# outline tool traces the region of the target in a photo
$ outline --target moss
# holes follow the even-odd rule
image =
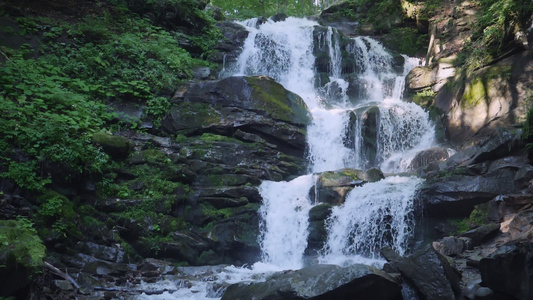
[[[195,129],[205,127],[207,127],[211,124],[216,124],[220,123],[221,118],[221,114],[211,105],[207,103],[194,103],[184,102],[172,107],[172,114],[174,117],[174,122],[177,126],[177,130]]]
[[[429,108],[433,105],[436,94],[432,89],[429,89],[417,92],[413,95],[412,94],[411,101],[412,101],[418,105],[425,108]]]
[[[456,227],[456,234],[460,234],[485,224],[489,223],[489,215],[488,210],[489,208],[487,203],[476,206],[468,218],[463,219],[459,220],[452,220],[450,223]]]
[[[472,74],[472,76],[469,81],[467,80],[464,93],[461,99],[461,103],[463,107],[471,108],[479,104],[484,101],[489,101],[489,92],[493,85],[492,81],[501,79],[505,80],[509,80],[511,75],[511,66],[505,65],[496,65],[487,67]]]
[[[297,95],[287,90],[280,84],[269,78],[261,76],[256,76],[254,77],[246,77],[247,82],[251,88],[251,98],[258,102],[256,103],[257,109],[265,111],[272,117],[280,120],[307,125],[309,121],[309,114],[304,101]]]
[[[13,259],[17,263],[31,270],[32,273],[38,273],[42,268],[46,254],[46,249],[41,240],[38,236],[36,231],[32,226],[31,222],[24,219],[17,220],[0,220],[0,265],[5,265],[9,259]]]
[[[76,223],[77,217],[74,208],[74,204],[66,197],[54,191],[47,191],[38,197],[38,200],[41,204],[38,209],[37,215],[40,235],[48,239],[55,239],[74,238],[82,236]]]
[[[93,134],[92,139],[94,143],[101,146],[106,153],[113,156],[126,156],[132,148],[130,141],[126,138],[119,136],[112,135],[105,132],[97,132]]]

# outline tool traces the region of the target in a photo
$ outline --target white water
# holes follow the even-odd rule
[[[378,254],[380,249],[385,246],[390,246],[401,255],[405,254],[408,244],[409,238],[413,233],[414,227],[413,206],[413,198],[417,187],[423,180],[416,178],[393,176],[374,183],[368,183],[351,191],[348,195],[344,204],[333,208],[332,214],[327,221],[328,234],[328,240],[319,261],[323,263],[345,265],[356,263],[365,263],[378,264],[381,260]]]
[[[262,262],[289,269],[299,269],[303,264],[303,258],[302,254],[307,246],[307,235],[301,233],[306,232],[309,224],[308,219],[308,215],[309,211],[312,206],[309,200],[309,192],[314,183],[313,175],[306,175],[297,178],[289,182],[278,182],[266,181],[260,187],[259,191],[263,198],[263,204],[260,210],[260,214],[263,220],[260,227],[261,234]]]
[[[402,101],[405,75],[417,64],[417,60],[405,57],[403,72],[395,72],[393,65],[394,59],[380,43],[370,38],[356,37],[342,50],[338,31],[329,28],[319,37],[317,43],[326,49],[331,60],[328,69],[329,82],[316,87],[313,33],[316,22],[303,19],[289,18],[283,22],[268,22],[257,26],[257,19],[242,23],[250,33],[244,44],[243,51],[235,64],[224,69],[220,76],[247,75],[265,75],[271,77],[303,98],[312,114],[312,123],[307,127],[309,160],[309,170],[313,173],[348,168],[380,167],[385,173],[396,173],[409,171],[410,162],[419,151],[434,146],[434,130],[427,113],[414,104]],[[421,180],[414,177],[402,177],[394,176],[375,183],[368,183],[351,191],[343,205],[334,208],[332,215],[327,221],[328,238],[318,262],[344,265],[354,263],[383,264],[377,252],[383,245],[391,246],[402,255],[408,251],[413,231],[413,196]],[[262,261],[255,264],[251,269],[225,269],[214,275],[211,284],[200,281],[188,288],[177,298],[190,299],[213,299],[221,296],[208,287],[226,282],[262,280],[266,273],[279,270],[296,269],[303,267],[308,233],[308,213],[314,204],[308,196],[316,178],[310,174],[288,182],[263,182],[259,188],[264,202],[260,212],[262,218],[260,242],[262,253]],[[358,91],[357,97],[348,96],[350,84],[343,76],[341,50],[352,54],[356,62]],[[367,110],[372,107],[378,107],[379,119],[376,129],[375,149],[368,149],[363,133],[365,125],[363,121]],[[352,146],[346,146],[347,133],[350,129],[354,133]],[[350,112],[357,116],[355,122],[350,123]],[[372,161],[368,156],[374,150],[377,154]]]

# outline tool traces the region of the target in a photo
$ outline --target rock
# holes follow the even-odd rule
[[[454,256],[459,254],[463,252],[466,248],[465,241],[459,238],[451,237],[446,237],[438,241],[433,242],[432,245],[435,250],[442,255],[449,256]]]
[[[533,299],[533,270],[531,267],[533,263],[533,244],[529,242],[513,242],[515,243],[505,244],[497,247],[495,251],[480,261],[479,269],[482,277],[482,285],[488,287],[494,291],[513,296],[517,299],[522,300],[526,300]]]
[[[486,202],[501,194],[511,193],[515,191],[514,184],[514,173],[510,170],[502,169],[485,176],[472,176],[464,175],[446,174],[442,177],[426,182],[419,192],[419,198],[424,205],[428,217],[467,217],[473,209],[475,205]]]
[[[308,267],[295,271],[288,271],[276,274],[264,282],[242,283],[231,285],[224,294],[222,300],[257,299],[340,299],[356,299],[361,300],[370,299],[375,300],[402,299],[400,288],[386,273],[373,267],[359,264],[344,268],[332,265],[317,265]]]
[[[280,22],[284,21],[289,17],[285,14],[283,13],[279,13],[274,15],[270,18],[273,22]]]
[[[520,189],[525,189],[529,187],[530,183],[533,178],[533,166],[529,164],[524,164],[517,172],[514,179],[516,187]]]
[[[161,248],[157,254],[157,258],[171,258],[187,262],[192,265],[196,265],[199,264],[198,259],[203,251],[207,251],[209,249],[209,245],[208,241],[193,232],[184,230],[180,231],[172,232],[172,241],[167,241],[159,242],[158,248]],[[145,248],[149,248],[151,245],[144,245]],[[144,249],[143,252],[145,252],[152,249]]]
[[[214,25],[221,30],[223,37],[216,43],[215,50],[217,50],[209,54],[208,59],[213,62],[223,66],[222,67],[228,66],[231,62],[235,61],[242,51],[242,48],[249,33],[244,26],[230,21],[224,21],[222,22],[218,22]]]
[[[74,289],[74,288],[70,282],[66,280],[54,280],[53,283],[55,287],[63,291],[73,291]]]
[[[96,244],[92,242],[78,242],[77,247],[80,251],[88,255],[95,257],[95,258],[117,263],[123,262],[124,255],[124,251],[116,248]]]
[[[208,79],[211,73],[211,70],[207,67],[196,67],[192,69],[194,78],[203,80]]]
[[[206,132],[216,132],[224,134],[235,131],[239,129],[244,132],[251,132],[281,149],[288,154],[295,154],[303,157],[306,145],[305,134],[306,127],[310,120],[310,114],[304,102],[300,97],[284,88],[272,79],[262,76],[254,77],[231,77],[220,80],[204,82],[193,84],[183,93],[183,97],[175,100],[170,112],[162,121],[162,125],[165,131],[173,134],[177,131],[187,131],[199,134]]]
[[[365,167],[370,167],[375,166],[377,162],[378,140],[380,113],[379,107],[375,106],[372,106],[362,113],[361,120],[361,134],[363,142],[361,161],[366,162]]]
[[[160,260],[152,258],[147,258],[141,262],[138,266],[138,271],[140,271],[145,277],[147,273],[155,273],[159,275],[175,275],[179,273],[178,269],[171,263],[167,261]]]
[[[445,97],[437,97],[435,106],[439,107],[443,111],[447,112],[446,126],[448,131],[448,135],[452,142],[459,145],[472,140],[476,141],[490,134],[500,127],[507,127],[518,123],[525,119],[528,107],[526,95],[533,85],[530,79],[533,74],[533,54],[524,51],[509,57],[469,74],[465,80],[459,79],[449,85],[458,86],[462,88],[454,88],[455,94],[449,94]]]
[[[472,246],[475,247],[480,245],[484,242],[495,236],[500,230],[500,224],[485,224],[487,225],[482,225],[474,229],[468,231],[459,235],[459,237],[463,237],[470,238],[472,243]]]
[[[446,258],[441,255],[430,246],[428,246],[407,257],[403,258],[390,249],[382,250],[382,254],[388,261],[391,265],[399,270],[403,278],[412,285],[424,299],[430,300],[447,299],[453,300],[460,291],[459,275],[450,265]]]
[[[338,205],[343,203],[348,192],[352,190],[356,186],[360,186],[367,182],[373,182],[378,181],[384,178],[383,173],[378,169],[373,168],[365,171],[354,169],[346,169],[348,168],[335,171],[329,171],[317,174],[318,178],[317,178],[315,187],[310,190],[310,198],[315,201],[329,204]]]
[[[431,148],[418,152],[412,161],[410,167],[411,169],[415,169],[422,168],[430,164],[430,163],[442,161],[449,157],[448,150],[444,148],[433,147],[435,148]]]
[[[129,153],[133,148],[132,144],[127,138],[110,134],[103,132],[94,133],[92,139],[94,143],[102,147],[105,152],[115,158],[123,158],[127,157]]]
[[[411,70],[407,76],[406,80],[406,84],[410,92],[414,92],[432,87],[436,82],[436,70],[428,67],[416,67]]]
[[[506,231],[509,233],[512,240],[518,240],[527,241],[533,244],[533,209],[527,209],[529,210],[522,211],[515,215],[509,223]]]
[[[326,203],[321,203],[311,208],[309,212],[309,220],[312,221],[319,221],[327,219],[331,213],[332,207],[330,204]]]
[[[484,137],[480,142],[473,146],[457,152],[446,160],[446,166],[449,168],[460,166],[466,166],[482,162],[496,160],[510,155],[515,151],[520,149],[520,132],[514,132],[505,128],[501,128],[496,130],[489,135]]]

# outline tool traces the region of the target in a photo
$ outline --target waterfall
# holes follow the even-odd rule
[[[260,192],[263,198],[263,204],[260,210],[260,214],[262,217],[261,230],[262,234],[261,241],[261,245],[263,252],[262,262],[269,263],[279,266],[283,266],[289,269],[299,269],[302,265],[302,254],[307,245],[307,235],[301,233],[307,232],[308,222],[308,215],[309,211],[312,206],[308,198],[310,190],[314,183],[313,175],[310,174],[297,178],[290,182],[276,182],[266,181],[260,187]]]
[[[247,75],[265,75],[273,78],[287,89],[300,95],[309,107],[313,118],[307,129],[309,173],[315,173],[346,168],[359,168],[380,167],[384,172],[396,173],[408,171],[410,162],[417,152],[434,144],[434,129],[427,113],[415,104],[402,101],[405,75],[417,64],[417,60],[389,53],[378,41],[368,37],[346,38],[335,29],[322,27],[313,21],[291,17],[282,22],[268,21],[258,26],[256,20],[241,23],[250,33],[235,64],[226,68],[220,76]],[[342,264],[365,261],[379,262],[378,249],[387,244],[402,254],[407,251],[413,229],[413,196],[421,180],[413,177],[394,176],[375,183],[368,183],[351,191],[343,205],[334,208],[327,222],[328,238],[319,258],[321,262]],[[309,197],[316,177],[309,174],[288,182],[263,182],[259,189],[264,202],[259,212],[262,218],[260,242],[262,253],[262,263],[286,269],[302,268],[308,233],[308,213],[314,204]]]
[[[413,233],[414,224],[413,207],[413,197],[417,187],[422,180],[414,178],[394,176],[375,183],[368,183],[351,191],[348,195],[346,201],[342,206],[334,207],[331,217],[327,220],[328,238],[326,245],[320,258],[321,263],[344,265],[352,263],[373,263],[379,259],[378,253],[383,246],[390,246],[401,255],[405,254],[408,247],[409,238]]]

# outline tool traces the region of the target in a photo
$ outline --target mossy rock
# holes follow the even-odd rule
[[[276,119],[293,123],[307,125],[310,120],[310,115],[307,106],[301,97],[287,90],[280,84],[271,78],[260,76],[245,77],[245,79],[251,88],[251,96],[255,103],[254,108],[262,110],[268,113],[268,115]]]
[[[46,253],[46,249],[36,232],[28,221],[18,220],[0,220],[0,283],[0,297],[7,297],[26,287],[29,283],[32,276],[40,272],[43,266]]]
[[[124,158],[128,156],[130,151],[133,149],[133,145],[127,138],[110,134],[105,132],[98,132],[94,133],[92,139],[94,143],[102,147],[103,151],[111,156],[115,158]]]
[[[309,214],[309,220],[312,221],[319,221],[327,219],[331,213],[332,207],[334,207],[330,204],[326,203],[320,203],[322,204],[317,205],[310,209]]]

